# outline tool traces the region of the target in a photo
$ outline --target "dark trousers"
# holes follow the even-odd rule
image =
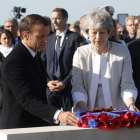
[[[58,108],[60,109],[63,108],[63,111],[71,111],[71,109],[73,105],[72,97],[70,97],[64,94],[68,94],[68,92],[66,91],[63,92],[51,92],[51,94],[47,95],[48,104]]]
[[[72,86],[70,85],[67,89],[67,87],[62,90],[63,91],[57,92],[51,92],[48,88],[47,91],[47,96],[48,104],[58,108],[60,109],[63,108],[63,111],[71,111],[71,109],[73,105],[72,95],[71,94]],[[57,78],[55,75],[53,78],[54,80],[58,80],[60,81],[62,80],[60,76],[60,78]]]

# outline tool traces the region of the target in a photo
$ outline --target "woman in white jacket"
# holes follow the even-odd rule
[[[111,17],[105,10],[95,9],[93,12],[87,15],[83,26],[83,30],[87,32],[92,43],[78,48],[75,53],[73,60],[72,81],[72,95],[74,103],[74,111],[81,110],[91,110],[97,107],[97,108],[108,107],[112,106],[116,108],[124,108],[128,107],[129,109],[135,111],[139,111],[135,105],[135,101],[137,96],[137,90],[135,87],[132,77],[132,71],[130,55],[127,47],[120,44],[108,41],[108,36],[113,27],[113,23]]]

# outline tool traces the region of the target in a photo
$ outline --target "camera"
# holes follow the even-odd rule
[[[22,15],[21,16],[20,11],[22,13],[26,13],[26,8],[16,7],[14,6],[12,10],[13,13],[14,11],[14,15],[16,19],[20,19]]]

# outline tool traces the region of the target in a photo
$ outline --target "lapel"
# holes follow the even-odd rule
[[[140,45],[140,39],[139,37],[138,41],[139,47]]]
[[[44,67],[43,67],[41,59],[39,54],[37,53],[39,61],[40,71],[38,68],[38,71],[40,75],[45,82],[46,84],[46,73]],[[41,69],[41,74],[40,72]],[[35,63],[35,65],[36,65],[36,64]]]
[[[50,74],[48,75],[52,76],[52,77],[49,78],[52,79],[52,78],[53,76],[53,72],[54,62],[55,52],[54,54],[55,50],[55,46],[56,38],[56,34],[54,33],[50,38],[50,40],[49,38],[50,44],[47,46],[50,48],[46,48],[46,52],[48,53],[48,58],[46,58],[50,60],[48,61],[50,61],[48,66],[49,68],[49,72]]]
[[[61,53],[65,47],[67,42],[68,42],[68,41],[70,37],[71,36],[69,36],[71,32],[69,32],[71,31],[67,29],[67,31],[62,44],[60,55],[61,55]]]
[[[26,62],[31,64],[29,65],[33,67],[33,71],[34,69],[37,73],[37,75],[38,73],[43,81],[43,83],[44,81],[46,85],[46,77],[44,72],[42,73],[41,73],[36,64],[33,57],[32,56],[25,46],[20,42],[18,46],[17,47],[22,50],[18,52],[24,57],[22,58],[26,59]],[[41,69],[43,69],[43,67],[41,61],[42,60],[39,60],[40,62]]]

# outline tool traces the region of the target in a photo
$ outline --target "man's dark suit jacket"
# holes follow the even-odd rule
[[[139,110],[140,108],[140,39],[137,39],[128,44],[128,48],[130,52],[132,63],[133,73],[133,77],[135,84],[135,85],[138,90],[138,95],[136,101],[136,103],[135,103]]]
[[[124,39],[124,40],[126,44],[130,43],[131,41],[135,40],[135,37],[131,38],[129,37],[131,36],[129,36]]]
[[[87,44],[86,39],[83,35],[81,36],[83,40],[80,44],[80,46],[87,45],[88,43]]]
[[[71,79],[72,75],[71,73],[73,57],[75,51],[79,46],[80,42],[84,41],[83,40],[82,37],[75,33],[70,31],[71,30],[67,30],[66,34],[61,47],[61,50],[58,62],[59,61],[61,77],[61,81],[65,86],[65,88],[60,92],[58,93],[61,94],[65,99],[63,100],[70,100],[71,104],[70,106],[72,106],[73,102],[72,104],[71,87]],[[48,37],[48,43],[45,50],[41,55],[42,60],[44,64],[46,71],[48,75],[47,79],[47,83],[50,81],[54,80],[54,76],[53,72],[54,64],[55,46],[56,38],[56,33],[55,33]],[[52,93],[47,87],[47,92],[48,96],[52,94]],[[64,108],[64,110],[67,110],[65,107]]]
[[[46,126],[52,124],[53,124],[53,117],[57,109],[57,108],[49,106],[47,103],[46,96],[46,79],[45,72],[39,69],[34,59],[31,55],[30,53],[24,45],[20,42],[13,50],[8,56],[3,63],[2,68],[2,75],[3,93],[3,97],[2,112],[0,128],[3,129],[16,128],[31,127]],[[39,67],[43,68],[42,63]],[[41,63],[41,59],[39,58],[40,63]]]

